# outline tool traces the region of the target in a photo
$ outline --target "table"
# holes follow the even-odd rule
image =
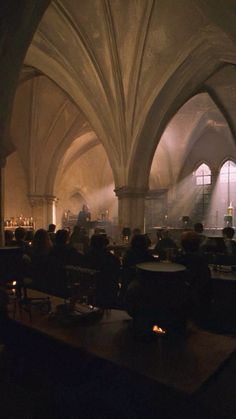
[[[156,273],[173,274],[185,271],[186,269],[187,268],[183,265],[169,262],[159,262],[161,263],[155,262],[146,262],[138,264],[137,265],[137,269],[142,271]]]
[[[232,272],[231,270],[227,271],[229,270],[219,269],[214,269],[212,265],[210,267],[211,272],[211,276],[212,280],[230,281],[232,281],[236,283],[236,272]]]
[[[104,311],[104,315],[100,320],[88,325],[78,325],[69,326],[56,323],[50,319],[50,315],[36,312],[32,314],[32,323],[26,313],[18,314],[12,321],[15,331],[19,329],[19,345],[26,345],[22,335],[23,331],[34,339],[43,340],[46,349],[49,341],[56,345],[63,345],[70,356],[70,350],[75,351],[76,357],[82,362],[87,355],[91,355],[91,361],[87,365],[94,365],[93,359],[101,360],[109,369],[109,376],[114,383],[123,375],[125,380],[127,373],[132,374],[134,380],[143,386],[149,392],[152,385],[166,384],[169,392],[171,387],[188,393],[194,392],[213,373],[220,363],[226,358],[221,348],[230,343],[229,354],[235,347],[235,339],[216,335],[194,328],[191,334],[181,336],[175,340],[161,337],[149,342],[136,341],[133,336],[131,319],[126,312],[118,310]],[[61,304],[63,300],[57,297],[51,297],[52,307],[54,311],[57,304]],[[29,290],[29,297],[44,297],[45,293]],[[77,372],[76,359],[72,357],[73,363],[72,370]],[[67,367],[66,356],[58,359]],[[56,357],[58,352],[56,347],[53,347],[53,356]],[[154,394],[156,399],[159,393],[157,388]],[[100,370],[94,372],[100,374],[101,367],[99,363]],[[79,382],[80,376],[79,370],[77,374]],[[114,370],[112,366],[120,368]]]

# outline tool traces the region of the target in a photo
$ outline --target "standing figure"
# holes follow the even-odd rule
[[[85,204],[84,204],[81,211],[79,212],[78,216],[77,223],[79,226],[85,228],[87,232],[89,228],[89,224],[91,220],[91,214],[89,210],[89,207]]]

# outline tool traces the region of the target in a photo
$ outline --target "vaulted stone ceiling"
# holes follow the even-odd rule
[[[98,140],[103,144],[112,168],[116,187],[128,185],[133,186],[147,186],[152,161],[158,143],[170,120],[169,132],[173,131],[177,152],[171,156],[159,159],[155,164],[158,168],[162,162],[168,161],[169,179],[177,178],[186,157],[186,150],[190,151],[196,129],[208,124],[209,118],[223,119],[229,124],[233,137],[235,136],[236,82],[235,70],[236,56],[236,8],[234,2],[217,0],[217,8],[214,1],[194,0],[180,0],[174,6],[171,0],[156,1],[152,0],[112,0],[54,0],[46,11],[25,57],[25,64],[20,79],[21,91],[23,85],[39,85],[36,79],[49,78],[55,91],[61,89],[64,100],[78,119],[78,132],[67,136],[67,142],[55,136],[48,151],[57,150],[57,164],[73,141],[77,139],[68,155],[73,159],[89,146],[78,140],[84,133],[83,129],[79,132],[79,125],[87,127],[88,137],[95,144]],[[51,125],[59,109],[51,103],[53,99],[46,98],[49,102],[48,106],[43,105],[48,119],[51,114]],[[51,173],[52,178],[50,186],[51,190],[57,173]],[[49,159],[43,172],[49,174]],[[212,100],[202,99],[206,91]],[[188,105],[177,114],[176,113],[188,100]],[[56,97],[49,88],[48,96]],[[197,93],[198,100],[189,101]],[[60,169],[67,166],[64,160]],[[46,180],[45,176],[41,189],[45,186]],[[184,135],[176,134],[184,129]],[[41,146],[43,151],[45,145],[42,141]],[[167,132],[162,138],[167,138]],[[154,161],[159,156],[157,152]]]
[[[78,137],[86,136],[86,148],[80,143],[80,155],[90,147],[98,143],[96,136],[81,112],[70,99],[67,94],[48,78],[43,75],[38,75],[33,77],[29,77],[30,71],[25,68],[22,74],[21,81],[16,94],[11,125],[11,139],[18,151],[22,165],[27,176],[29,184],[29,195],[36,194],[52,194],[54,189],[54,182],[59,168],[63,161],[66,152]]]
[[[230,156],[236,159],[236,149],[233,137],[228,124],[222,113],[207,93],[201,93],[188,100],[172,119],[165,130],[161,138],[155,153],[150,175],[150,189],[167,189],[176,183],[180,182],[183,177],[188,175],[196,169],[196,165],[205,162],[212,165],[212,169],[217,171],[223,159],[222,153],[226,156]],[[199,143],[201,143],[200,150],[195,150]],[[217,140],[221,138],[221,143]],[[213,135],[214,140],[210,139]],[[205,140],[201,141],[204,136]],[[223,150],[225,146],[225,153]]]
[[[80,0],[54,0],[47,10],[41,22],[25,59],[25,64],[36,69],[49,77],[69,95],[85,116],[97,136],[104,146],[113,169],[116,186],[131,184],[147,184],[149,171],[155,150],[162,133],[170,119],[175,113],[192,95],[202,91],[208,91],[223,112],[234,134],[235,130],[234,122],[236,97],[231,87],[236,84],[234,64],[224,68],[225,65],[236,63],[236,9],[233,2],[217,2],[217,7],[210,1],[180,0],[174,8],[172,1],[134,0],[121,1]],[[137,173],[141,163],[141,170]]]

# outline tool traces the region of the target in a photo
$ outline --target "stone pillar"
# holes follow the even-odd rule
[[[140,228],[143,232],[145,229],[145,221],[144,217],[145,205],[145,199],[148,189],[144,188],[128,187],[125,186],[115,189],[115,192],[118,198],[118,220],[120,233],[124,227],[130,227],[131,229],[136,228]]]
[[[36,230],[40,228],[42,228],[47,229],[49,224],[51,223],[56,224],[56,205],[57,201],[58,201],[56,197],[52,195],[30,195],[29,198],[32,209],[32,214],[35,224],[35,228]]]
[[[52,223],[52,224],[56,224],[56,205],[58,201],[58,200],[55,196],[51,195],[47,195],[46,197],[47,211],[47,218],[46,220],[47,226]]]
[[[5,200],[4,181],[4,170],[6,162],[6,159],[4,158],[0,158],[0,246],[4,246],[5,242],[4,233],[4,218],[5,210],[4,212],[5,206]]]
[[[30,195],[29,198],[32,209],[32,214],[34,221],[34,227],[36,230],[40,228],[47,228],[47,201],[45,197],[46,196],[36,195]]]

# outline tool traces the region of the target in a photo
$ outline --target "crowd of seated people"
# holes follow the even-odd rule
[[[236,243],[233,238],[235,233],[234,228],[229,226],[222,229],[222,236],[206,237],[200,244],[200,249],[201,253],[207,257],[209,263],[217,265],[232,265],[236,264]]]
[[[208,238],[203,234],[203,226],[198,222],[192,230],[184,233],[181,240],[181,246],[177,245],[168,231],[164,229],[158,233],[158,238],[154,251],[150,247],[151,242],[147,234],[142,234],[138,228],[134,230],[130,242],[120,258],[115,255],[109,248],[109,240],[104,232],[97,231],[90,239],[80,226],[75,226],[72,235],[65,229],[54,231],[54,227],[49,226],[48,231],[39,228],[32,237],[33,231],[26,241],[27,236],[24,228],[20,227],[16,229],[14,238],[6,230],[5,234],[6,245],[19,247],[27,257],[24,264],[24,275],[31,278],[33,287],[58,295],[66,296],[67,288],[67,279],[65,267],[69,265],[96,270],[100,273],[97,278],[96,300],[99,305],[110,306],[123,305],[126,299],[126,295],[132,281],[136,280],[136,265],[143,262],[159,262],[169,258],[168,252],[169,248],[175,250],[171,254],[172,260],[185,265],[189,276],[188,282],[190,295],[189,300],[189,307],[192,311],[205,313],[211,297],[210,280],[210,272],[208,266],[209,261],[208,254],[227,256],[230,263],[236,262],[236,243],[233,239],[234,229],[228,226],[222,230],[221,247],[221,252],[217,254],[217,249],[213,247],[209,248]],[[155,254],[159,257],[154,258]]]
[[[168,250],[173,248],[174,252],[171,253],[172,261],[186,266],[185,278],[186,288],[185,293],[184,304],[182,304],[183,318],[190,317],[197,321],[205,321],[208,317],[212,296],[212,288],[211,275],[207,259],[203,253],[201,247],[205,241],[202,226],[198,225],[193,230],[187,231],[182,234],[180,246],[178,246],[165,230],[158,232],[158,239],[154,251],[159,257],[156,261],[163,261],[168,259]],[[142,303],[144,291],[140,285],[139,279],[134,268],[137,263],[153,260],[149,250],[145,245],[144,237],[139,236],[136,243],[143,240],[143,247],[138,245],[138,251],[131,246],[123,260],[124,269],[125,289],[126,293],[125,298],[126,303],[130,309],[138,306],[142,308]]]
[[[68,297],[70,293],[66,268],[68,266],[75,266],[95,270],[98,272],[96,284],[96,303],[100,306],[114,306],[118,295],[120,278],[120,260],[107,249],[108,241],[106,234],[97,233],[92,236],[90,241],[81,227],[75,228],[71,236],[67,229],[61,229],[55,232],[54,241],[51,240],[50,230],[40,229],[35,232],[31,245],[24,241],[26,231],[22,228],[15,230],[15,240],[10,239],[7,243],[8,246],[16,246],[22,248],[22,254],[27,254],[27,262],[24,271],[24,275],[27,279],[27,283],[29,287],[46,292],[50,294],[64,297]],[[77,242],[78,236],[80,241],[84,245],[81,252]]]

